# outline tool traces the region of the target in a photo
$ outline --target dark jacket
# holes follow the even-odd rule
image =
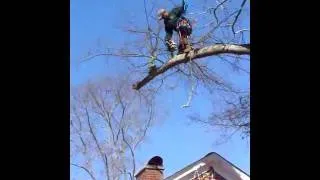
[[[169,13],[169,16],[166,18],[164,20],[166,35],[165,40],[168,40],[172,38],[173,30],[176,31],[177,31],[176,26],[179,19],[179,18],[183,17],[184,12],[185,14],[186,9],[186,5],[184,0],[183,0],[182,4],[183,5],[172,9]]]

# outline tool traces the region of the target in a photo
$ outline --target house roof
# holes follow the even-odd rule
[[[188,179],[188,177],[191,177],[196,170],[203,171],[208,168],[212,166],[216,172],[223,176],[224,177],[228,180],[250,180],[250,176],[242,170],[215,152],[211,152],[206,155],[202,158],[195,162],[194,162],[165,179],[165,180],[169,180]]]

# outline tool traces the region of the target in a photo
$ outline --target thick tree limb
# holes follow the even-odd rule
[[[165,64],[158,68],[151,74],[149,74],[142,80],[133,85],[133,89],[138,90],[141,88],[157,76],[165,72],[171,68],[180,64],[188,62],[190,60],[211,56],[219,54],[225,54],[225,53],[241,55],[250,55],[250,44],[244,44],[240,45],[232,44],[215,44],[217,45],[208,46],[200,49],[196,49],[186,54],[182,54],[178,55],[171,59]]]

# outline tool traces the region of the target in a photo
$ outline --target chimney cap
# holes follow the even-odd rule
[[[163,166],[163,159],[159,156],[155,156],[148,161],[148,165],[157,166]]]

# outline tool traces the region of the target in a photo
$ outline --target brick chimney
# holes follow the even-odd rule
[[[163,165],[163,161],[161,157],[157,156],[156,156],[152,158],[151,158],[145,167],[138,172],[135,176],[137,180],[163,180],[163,169],[164,171]]]

